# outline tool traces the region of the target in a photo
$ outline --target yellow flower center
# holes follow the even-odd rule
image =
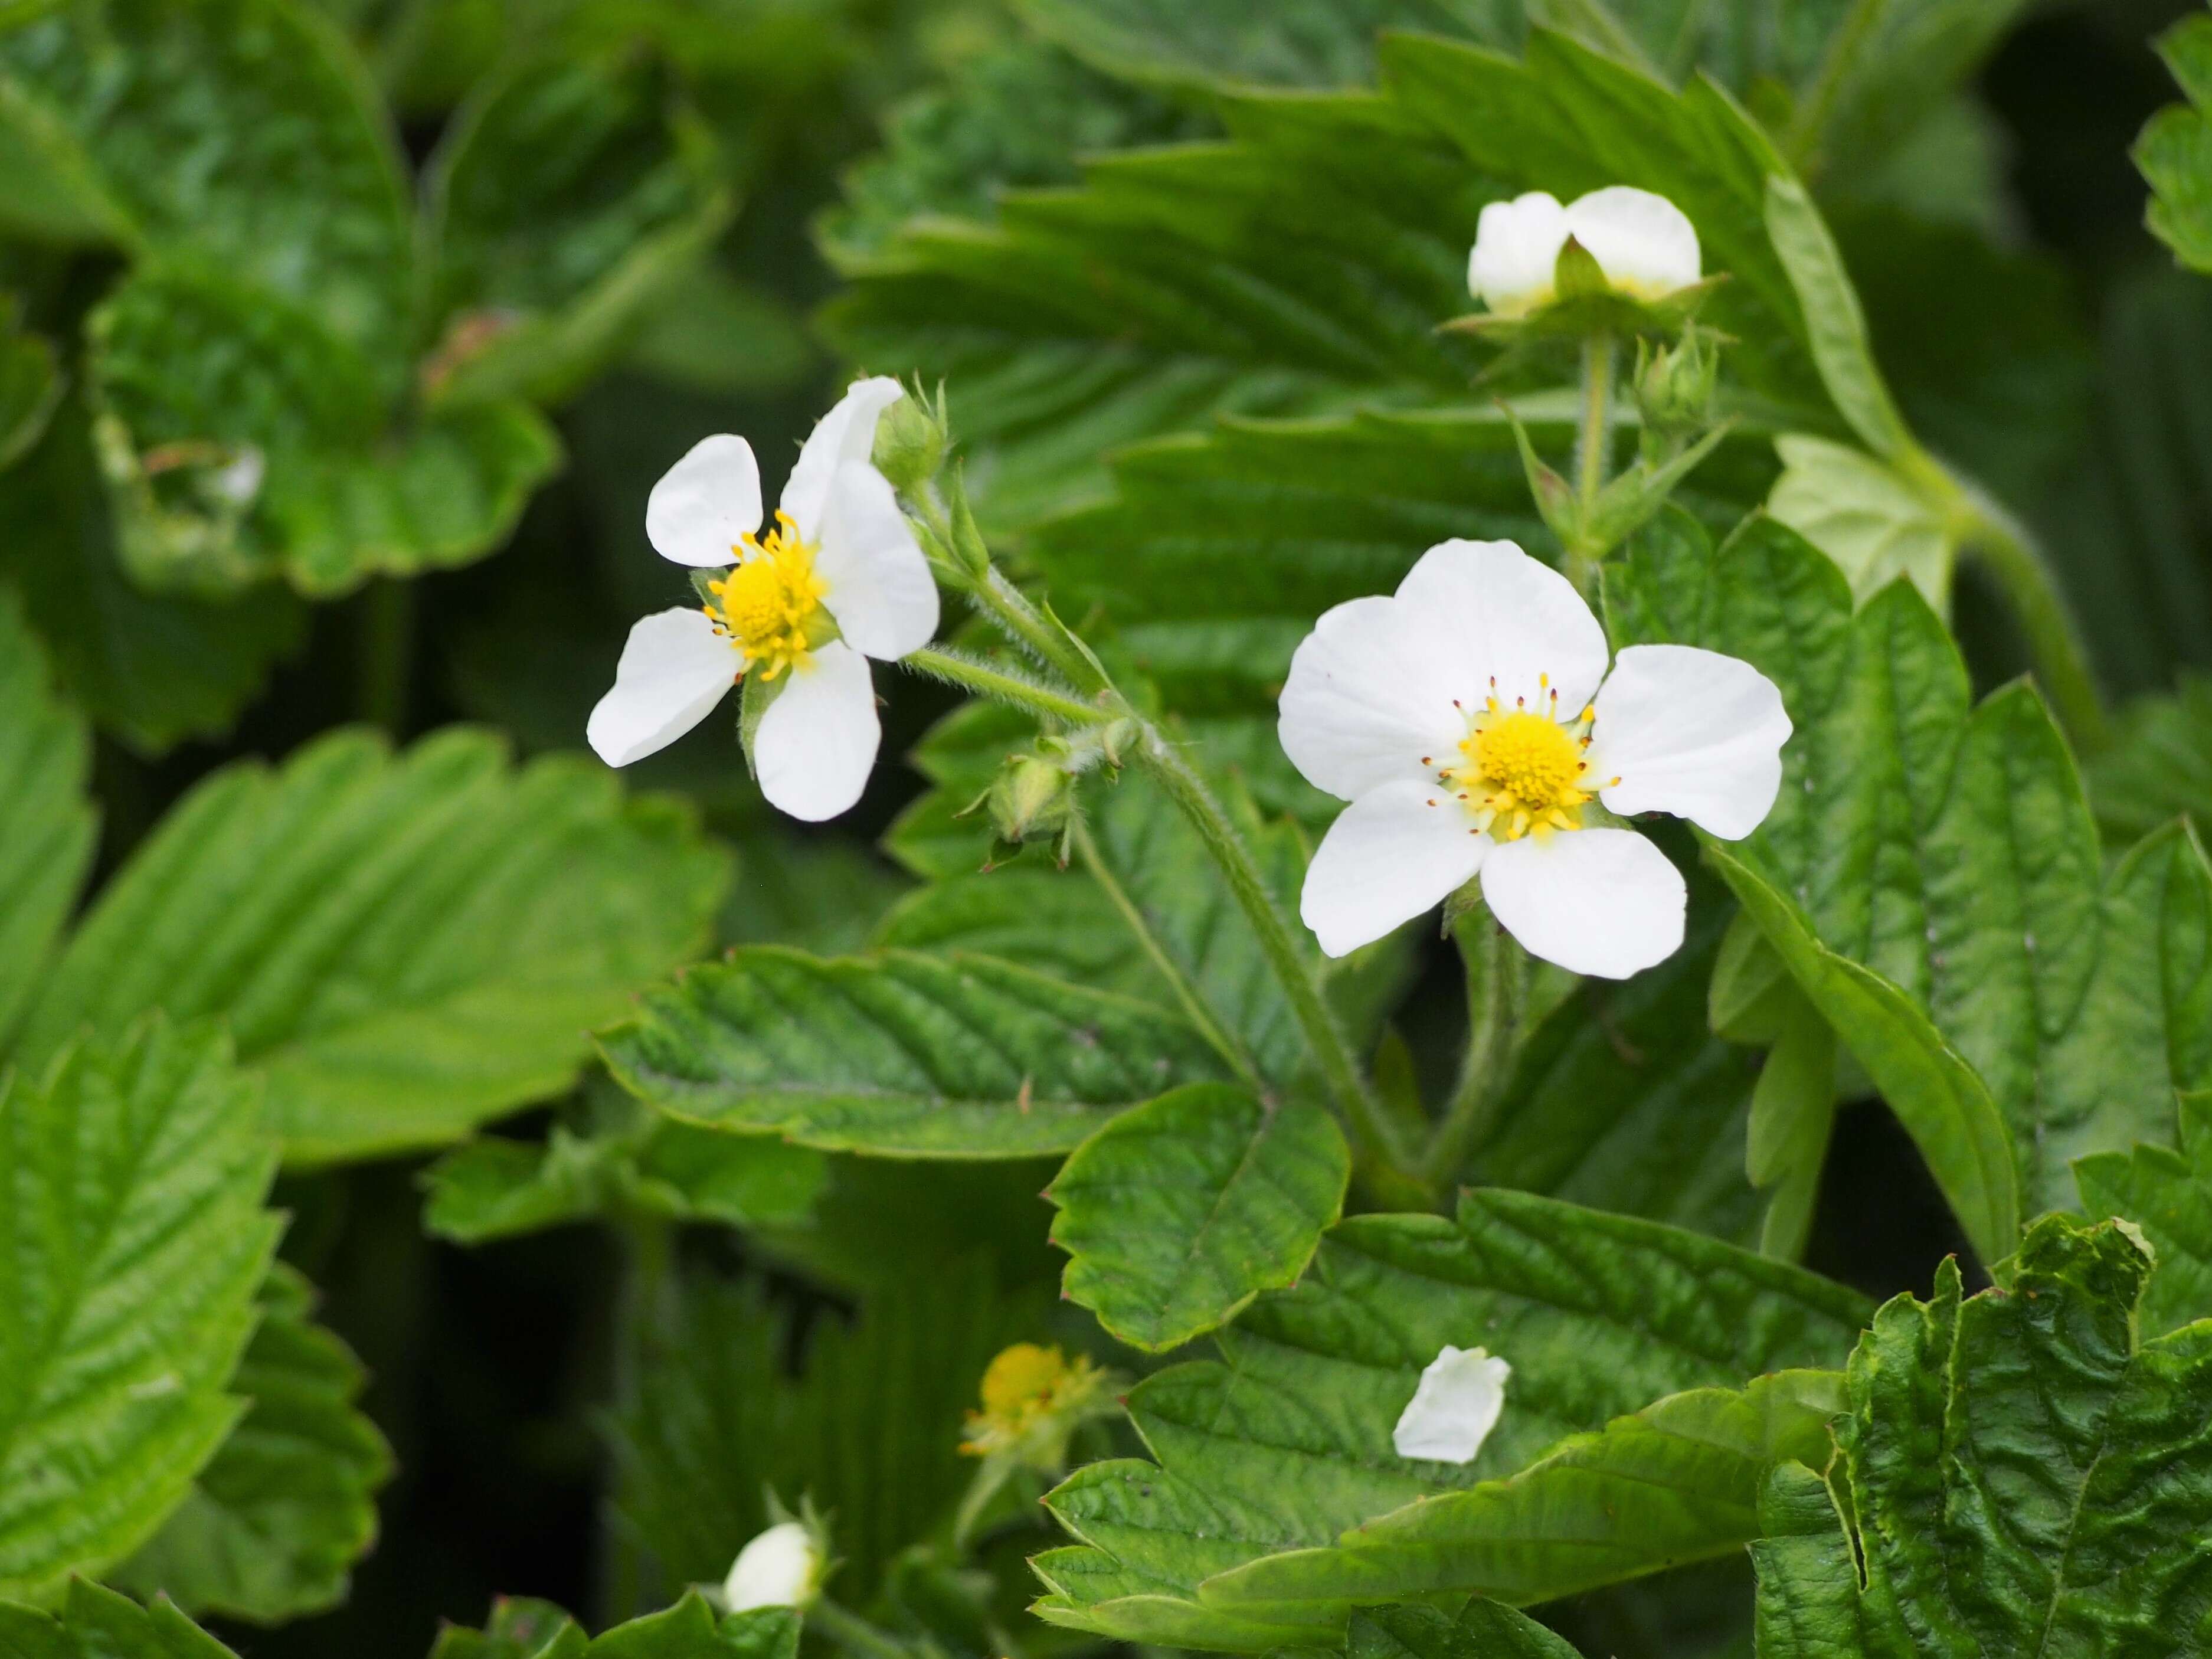
[[[763,680],[773,679],[794,665],[805,665],[811,652],[833,631],[821,602],[826,587],[814,569],[815,550],[799,538],[793,520],[779,510],[776,525],[762,541],[749,536],[738,550],[740,562],[720,579],[706,583],[711,599],[704,610],[712,622],[744,653],[746,669],[759,667]]]
[[[1501,842],[1582,828],[1580,809],[1595,797],[1596,784],[1589,779],[1586,758],[1595,711],[1587,708],[1571,723],[1558,719],[1558,694],[1541,676],[1538,684],[1548,692],[1542,709],[1529,709],[1521,699],[1509,710],[1493,693],[1482,709],[1468,716],[1468,734],[1458,745],[1462,763],[1438,771],[1437,779],[1459,799],[1472,818],[1471,833],[1488,832]]]
[[[1061,1349],[1024,1342],[1006,1347],[992,1360],[981,1380],[981,1411],[968,1413],[962,1450],[972,1455],[982,1455],[1024,1443],[1038,1434],[1063,1444],[1076,1409],[1091,1404],[1107,1376],[1085,1355],[1068,1361]]]

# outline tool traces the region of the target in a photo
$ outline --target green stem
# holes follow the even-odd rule
[[[1972,517],[1960,536],[1961,550],[1974,556],[2003,590],[2025,635],[2037,678],[2077,750],[2086,756],[2100,752],[2112,741],[2108,721],[2074,617],[2047,562],[2027,531],[1992,502],[1969,497]]]
[[[824,1597],[805,1610],[804,1617],[825,1634],[850,1650],[878,1659],[915,1659],[903,1644],[873,1624]]]
[[[405,735],[413,664],[416,605],[414,585],[404,580],[386,576],[374,580],[360,597],[357,642],[356,706],[360,717],[398,738]]]
[[[1422,1169],[1431,1181],[1443,1186],[1455,1177],[1494,1122],[1509,1080],[1525,1007],[1528,963],[1526,956],[1483,907],[1462,917],[1453,929],[1466,963],[1470,1027],[1467,1048],[1454,1096],[1427,1148]]]
[[[1577,491],[1581,519],[1585,525],[1592,520],[1604,484],[1609,458],[1614,349],[1610,335],[1601,332],[1586,337],[1582,343],[1582,407],[1577,460]],[[1603,550],[1577,541],[1566,547],[1567,573],[1580,591],[1595,603],[1597,586],[1597,562]]]
[[[1240,1043],[1222,1026],[1200,988],[1162,944],[1148,920],[1105,862],[1089,827],[1079,816],[1071,825],[1073,842],[1084,864],[1139,941],[1157,971],[1167,981],[1186,1015],[1247,1085],[1257,1092],[1264,1086],[1256,1067]]]
[[[1114,717],[1109,710],[1093,703],[1085,702],[1018,672],[1000,668],[945,647],[923,647],[900,659],[902,666],[1020,708],[1033,714],[1079,726],[1102,723]]]
[[[1109,683],[1097,665],[1072,645],[1063,630],[1047,618],[994,563],[975,596],[1007,632],[1077,686],[1093,691],[1107,690]]]
[[[1395,1172],[1410,1173],[1415,1167],[1413,1152],[1359,1068],[1297,941],[1242,837],[1205,783],[1156,727],[1139,720],[1139,753],[1194,826],[1244,912],[1298,1020],[1334,1098],[1358,1138]]]

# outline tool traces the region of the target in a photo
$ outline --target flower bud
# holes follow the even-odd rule
[[[935,479],[945,457],[948,438],[941,388],[934,404],[917,389],[915,393],[900,398],[884,411],[878,422],[872,458],[875,469],[899,491],[911,496]]]
[[[1662,441],[1683,441],[1698,436],[1710,426],[1719,356],[1714,331],[1689,324],[1678,343],[1650,349],[1639,343],[1633,392],[1646,434]]]
[[[726,1611],[738,1612],[769,1607],[808,1607],[818,1595],[824,1553],[814,1530],[803,1520],[787,1520],[771,1526],[747,1542],[736,1559],[723,1585],[722,1599]]]
[[[1069,1437],[1083,1423],[1112,1413],[1116,1378],[1079,1353],[1072,1362],[1060,1347],[1020,1342],[1006,1348],[992,1360],[980,1382],[981,1409],[968,1413],[961,1450],[973,1456],[1002,1455],[1042,1473],[1058,1474],[1066,1461]]]
[[[1034,749],[1008,757],[990,787],[962,813],[986,811],[994,828],[993,865],[1029,842],[1057,838],[1056,859],[1065,867],[1071,852],[1073,827],[1077,812],[1076,781],[1088,757],[1074,752],[1064,740],[1050,737],[1041,738]]]

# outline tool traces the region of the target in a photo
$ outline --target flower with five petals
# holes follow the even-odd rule
[[[703,605],[674,607],[642,618],[630,629],[612,688],[593,709],[586,732],[592,746],[609,765],[623,766],[663,749],[699,723],[746,674],[757,676],[767,705],[750,738],[750,758],[766,799],[789,816],[813,822],[837,816],[859,800],[876,756],[881,735],[868,659],[895,660],[925,645],[937,629],[939,598],[927,562],[890,487],[870,460],[878,417],[903,394],[896,381],[879,377],[856,381],[809,436],[786,483],[775,527],[762,538],[763,501],[757,462],[744,439],[721,434],[702,440],[656,483],[647,505],[647,536],[656,551],[677,564],[719,573],[704,581]]]
[[[1297,650],[1280,702],[1279,739],[1310,782],[1352,803],[1328,830],[1307,872],[1300,912],[1327,953],[1340,957],[1426,910],[1478,875],[1490,910],[1526,951],[1577,973],[1622,979],[1665,959],[1682,942],[1687,889],[1672,861],[1641,833],[1596,820],[1599,803],[1611,814],[1670,812],[1729,841],[1748,836],[1768,813],[1780,788],[1780,749],[1792,730],[1777,687],[1748,663],[1680,645],[1630,646],[1610,665],[1602,627],[1570,582],[1509,542],[1450,541],[1430,549],[1391,595],[1356,599],[1327,611]]]

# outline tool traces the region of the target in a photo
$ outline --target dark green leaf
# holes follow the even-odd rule
[[[2121,846],[2156,830],[2179,815],[2190,815],[2201,832],[2212,826],[2212,677],[2186,675],[2172,696],[2142,699],[2128,709],[2118,742],[2088,763],[2088,781],[2098,820],[2108,839]]]
[[[1078,988],[993,957],[962,956],[946,959],[897,951],[854,959],[824,959],[763,945],[693,970],[677,986],[648,994],[636,1018],[607,1033],[602,1043],[616,1076],[641,1097],[683,1119],[740,1133],[777,1132],[804,1145],[905,1157],[1012,1158],[1067,1149],[1117,1113],[1182,1082],[1224,1077],[1224,1063],[1184,1020],[1131,999]]]
[[[166,1600],[143,1607],[125,1596],[81,1578],[71,1579],[58,1611],[46,1612],[0,1600],[0,1659],[236,1659],[231,1650],[198,1627]]]
[[[559,756],[516,769],[491,735],[457,727],[395,757],[380,738],[355,730],[321,738],[276,772],[254,763],[228,768],[202,782],[136,852],[74,936],[23,1028],[21,1058],[41,1060],[82,1024],[117,1030],[150,1006],[182,1018],[220,1014],[235,1033],[241,1060],[268,1078],[267,1115],[295,1162],[328,1161],[453,1141],[478,1123],[566,1089],[589,1052],[588,1028],[619,1014],[629,993],[699,949],[727,870],[724,857],[701,841],[690,813],[663,799],[624,800],[616,780],[591,761]]]
[[[1488,1599],[1475,1598],[1455,1619],[1437,1607],[1419,1604],[1374,1607],[1353,1613],[1346,1630],[1346,1659],[1580,1659],[1572,1645],[1524,1615]]]
[[[2212,1095],[2198,1092],[2179,1096],[2179,1151],[2162,1145],[2137,1145],[2130,1153],[2100,1152],[2078,1159],[2074,1166],[2086,1212],[2094,1218],[2122,1217],[2138,1228],[2155,1250],[2155,1268],[2138,1310],[2139,1328],[2154,1337],[2212,1315]]]
[[[45,656],[29,633],[12,595],[0,589],[0,1053],[21,1010],[46,973],[50,951],[75,902],[94,848],[95,814],[88,795],[91,758],[90,735],[82,718],[51,694]]]
[[[350,1569],[374,1542],[377,1523],[373,1493],[392,1474],[392,1455],[381,1434],[356,1407],[366,1375],[342,1340],[312,1319],[314,1290],[296,1271],[279,1262],[261,1291],[261,1322],[229,1385],[251,1402],[247,1413],[162,1529],[111,1576],[116,1583],[143,1596],[162,1593],[191,1613],[273,1622],[332,1607],[346,1598]]]
[[[253,1297],[274,1249],[280,1219],[261,1206],[275,1164],[275,1146],[258,1128],[256,1087],[230,1066],[228,1040],[208,1027],[179,1032],[157,1018],[114,1042],[74,1048],[40,1079],[20,1070],[0,1077],[0,1164],[9,1171],[9,1201],[0,1217],[0,1595],[46,1602],[60,1598],[71,1572],[103,1571],[139,1547],[177,1506],[246,1408],[225,1391],[253,1327]]]
[[[1350,1172],[1350,1157],[1342,1133],[1325,1109],[1302,1099],[1268,1104],[1243,1091],[1211,1084],[1180,1088],[1115,1120],[1077,1149],[1046,1194],[1059,1208],[1051,1238],[1071,1255],[1064,1293],[1095,1313],[1109,1332],[1138,1347],[1155,1351],[1174,1347],[1228,1321],[1261,1291],[1294,1284],[1325,1229],[1338,1218]]]
[[[2145,216],[2151,230],[2171,246],[2180,262],[2199,271],[2212,270],[2212,125],[2208,125],[2203,105],[2212,95],[2212,20],[2200,13],[2184,18],[2159,39],[2158,47],[2188,100],[2158,111],[2143,130],[2132,155],[2154,192]]]
[[[40,441],[64,389],[52,346],[45,338],[22,330],[14,306],[0,299],[0,470],[21,459]]]
[[[795,1659],[801,1620],[793,1609],[772,1607],[719,1616],[696,1587],[669,1607],[613,1626],[594,1639],[562,1609],[550,1602],[526,1598],[500,1598],[482,1630],[449,1624],[441,1628],[430,1659]]]
[[[1765,1497],[1770,1541],[1753,1547],[1760,1574],[1760,1652],[1784,1659],[1863,1655],[2194,1651],[2212,1637],[2212,1561],[2197,1543],[2212,1509],[2212,1452],[2202,1429],[2212,1403],[2212,1325],[2199,1324],[2139,1344],[2134,1314],[2152,1262],[2127,1230],[2050,1216],[2033,1228],[2001,1286],[1962,1302],[1956,1265],[1942,1267],[1930,1303],[1902,1297],[1884,1306],[1850,1364],[1849,1410],[1836,1425],[1832,1503],[1822,1524],[1820,1481],[1806,1473],[1778,1473]],[[1828,1467],[1826,1449],[1801,1461]]]

